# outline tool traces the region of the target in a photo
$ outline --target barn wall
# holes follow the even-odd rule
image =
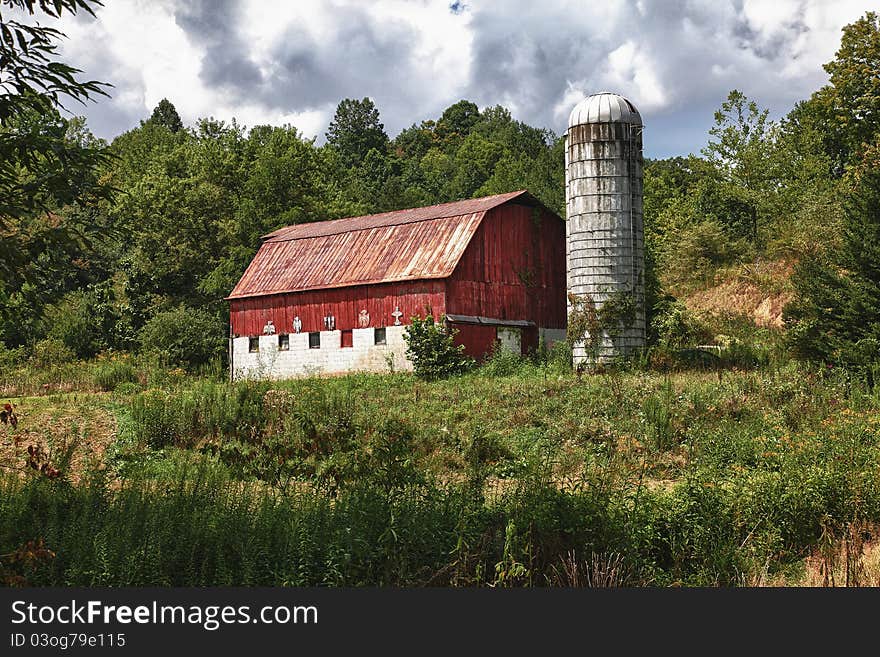
[[[386,345],[375,345],[373,328],[352,330],[352,347],[341,346],[341,331],[320,331],[320,348],[309,348],[308,333],[293,334],[289,335],[289,350],[284,351],[278,350],[278,335],[259,335],[259,352],[250,353],[249,348],[249,338],[245,336],[233,338],[233,376],[235,380],[250,379],[280,379],[361,371],[403,371],[412,371],[412,363],[406,358],[405,351],[406,346],[403,337],[404,326],[388,326],[386,330]]]
[[[516,320],[531,320],[540,328],[564,329],[566,325],[566,267],[564,222],[547,211],[509,202],[488,212],[452,275],[447,281],[447,313]]]
[[[444,281],[437,280],[355,286],[231,300],[230,307],[232,329],[234,336],[254,336],[262,334],[267,321],[272,320],[277,333],[293,333],[293,320],[296,315],[302,320],[302,333],[325,330],[323,318],[331,313],[336,318],[335,330],[359,328],[358,317],[361,310],[365,309],[370,313],[370,327],[393,326],[395,318],[391,314],[398,305],[402,314],[400,319],[404,325],[411,316],[424,316],[427,307],[437,316],[446,312]]]
[[[452,327],[458,331],[454,339],[455,343],[459,345],[464,345],[466,354],[478,360],[482,360],[487,354],[491,352],[497,335],[495,326],[479,325],[475,324],[453,323]]]

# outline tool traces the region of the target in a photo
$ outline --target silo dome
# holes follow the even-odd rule
[[[631,101],[620,95],[610,92],[600,92],[588,96],[578,103],[570,113],[569,122],[569,127],[591,123],[606,123],[617,122],[638,125],[642,125],[641,115]]]

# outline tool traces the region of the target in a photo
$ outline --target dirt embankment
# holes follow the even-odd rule
[[[721,280],[711,287],[681,296],[682,300],[690,310],[713,315],[738,315],[751,318],[757,326],[772,328],[783,328],[782,314],[784,306],[791,300],[793,293],[790,283],[790,278],[795,263],[782,260],[745,265]]]

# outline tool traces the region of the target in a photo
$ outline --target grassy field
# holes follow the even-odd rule
[[[196,379],[176,372],[148,376],[129,363],[110,377],[107,363],[85,366],[76,385],[45,384],[43,372],[4,399],[16,404],[18,428],[0,424],[0,577],[10,584],[55,585],[486,585],[490,586],[729,585],[880,585],[875,529],[880,517],[880,395],[837,371],[810,371],[793,364],[746,370],[657,372],[634,369],[578,376],[562,367],[501,358],[465,377],[428,383],[400,373],[230,385],[211,378]],[[52,478],[38,468],[44,461],[62,474]]]

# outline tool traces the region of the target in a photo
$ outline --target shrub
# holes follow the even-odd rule
[[[23,363],[25,356],[25,351],[22,347],[16,348],[9,348],[2,342],[0,342],[0,373],[7,372],[20,365]]]
[[[33,348],[32,358],[33,364],[40,368],[46,368],[70,362],[74,360],[75,356],[74,352],[70,349],[60,340],[52,338],[48,338],[36,343]]]
[[[406,355],[413,363],[415,374],[421,378],[431,380],[460,375],[475,365],[474,360],[464,354],[464,345],[455,345],[454,338],[457,331],[447,327],[444,315],[436,324],[432,315],[428,314],[424,320],[414,316],[404,332],[404,339],[407,345]]]
[[[708,328],[695,314],[690,311],[680,302],[670,303],[656,319],[656,328],[660,346],[672,349],[678,349],[712,341],[712,333]]]
[[[114,387],[113,390],[118,396],[128,396],[133,395],[141,391],[141,386],[135,382],[121,382]]]
[[[166,366],[180,366],[191,368],[206,364],[225,353],[225,340],[223,322],[213,315],[204,311],[181,306],[176,309],[158,313],[148,321],[139,334],[142,351],[157,355]]]
[[[749,255],[750,247],[746,241],[729,237],[721,223],[714,220],[708,220],[685,228],[680,228],[668,242],[661,256],[661,263],[671,281],[678,284],[711,284],[713,276],[719,268],[739,262]]]
[[[100,362],[96,365],[93,372],[93,380],[96,386],[104,391],[112,391],[117,389],[120,384],[127,383],[138,383],[138,378],[134,366],[126,360],[112,360]]]
[[[168,446],[189,446],[201,439],[217,436],[227,436],[253,442],[263,433],[267,420],[267,415],[263,400],[266,393],[266,385],[248,382],[232,385],[204,382],[188,390],[167,391],[152,389],[135,396],[131,403],[131,416],[133,433],[137,443],[158,449]]]
[[[60,341],[80,359],[92,358],[109,345],[106,338],[113,333],[115,317],[109,310],[109,304],[95,290],[86,292],[76,291],[70,293],[57,305],[49,309],[48,314],[51,327],[48,337]]]
[[[788,339],[793,352],[801,358],[843,366],[864,376],[872,387],[875,383],[873,373],[880,360],[880,270],[877,266],[880,249],[880,143],[876,142],[864,152],[861,163],[848,174],[852,183],[852,189],[845,202],[845,223],[841,242],[826,255],[816,254],[800,262],[791,278],[796,297],[784,308],[784,318],[790,329]]]
[[[529,359],[509,349],[502,346],[500,342],[496,342],[490,357],[486,360],[481,368],[483,372],[491,376],[510,376],[521,372],[529,363]]]
[[[555,373],[564,374],[570,372],[572,368],[572,351],[571,346],[567,340],[560,340],[556,341],[548,348],[545,342],[541,339],[536,355],[536,362],[544,369],[545,375],[548,370]]]

